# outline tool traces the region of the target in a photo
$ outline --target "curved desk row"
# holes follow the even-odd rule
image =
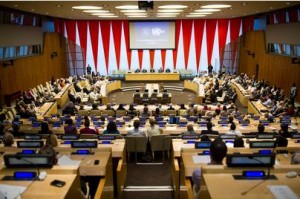
[[[125,81],[179,81],[180,79],[180,74],[178,73],[126,73],[125,76]]]

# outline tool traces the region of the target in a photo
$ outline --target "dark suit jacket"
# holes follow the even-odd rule
[[[201,134],[212,134],[219,135],[219,132],[218,131],[210,130],[203,130],[202,129]]]

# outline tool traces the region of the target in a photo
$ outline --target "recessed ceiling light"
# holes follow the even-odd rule
[[[121,12],[126,13],[144,13],[147,11],[143,10],[121,10]]]
[[[143,16],[133,15],[129,15],[126,17],[133,18],[145,18],[149,16]]]
[[[158,8],[165,9],[180,9],[188,7],[189,6],[183,5],[165,5],[161,6],[158,6]]]
[[[158,10],[158,12],[164,13],[177,12],[181,12],[184,10],[174,9],[168,9],[164,10]]]
[[[55,6],[58,8],[62,7],[62,5],[58,4]]]
[[[256,13],[260,12],[261,11],[257,10]]]
[[[30,10],[33,12],[36,10],[32,9]]]
[[[291,4],[289,3],[291,2],[286,2],[287,5]]]
[[[208,15],[213,13],[210,12],[200,12],[202,13],[196,12],[192,12],[194,13],[188,13],[191,15]]]
[[[116,15],[112,16],[97,16],[100,18],[117,18],[119,16],[114,16]]]
[[[217,12],[222,10],[219,9],[197,9],[199,10],[195,10],[195,12]]]
[[[74,6],[71,8],[76,9],[84,10],[93,9],[102,9],[102,7],[96,6]]]
[[[186,17],[195,17],[193,18],[200,17],[205,17],[207,15],[186,15]]]
[[[18,7],[17,3],[16,5],[15,3],[14,7]]]
[[[157,15],[157,17],[176,17],[176,15]]]
[[[270,7],[270,10],[274,9],[272,8],[274,7]]]
[[[93,13],[90,15],[97,16],[112,16],[115,14],[111,13]]]
[[[220,4],[213,4],[209,5],[201,6],[201,8],[230,8],[231,6],[232,5]]]
[[[124,13],[124,15],[130,15],[143,16],[147,15],[147,13]]]
[[[138,6],[136,5],[123,5],[121,6],[117,6],[114,8],[119,9],[138,9]]]
[[[89,13],[106,13],[110,11],[106,10],[85,10],[82,12]]]
[[[244,6],[248,4],[249,3],[244,2],[240,4]]]
[[[180,13],[157,13],[157,15],[178,15]]]

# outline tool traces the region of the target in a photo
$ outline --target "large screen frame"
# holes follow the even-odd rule
[[[129,21],[129,26],[128,30],[129,38],[129,49],[132,50],[172,50],[176,49],[176,21],[174,20],[154,20],[150,21],[142,20],[131,20],[133,21]],[[171,47],[163,47],[165,48],[159,47],[140,47],[132,46],[132,39],[131,24],[136,23],[162,23],[164,22],[173,23],[174,29],[173,39],[172,38],[169,40],[173,40],[172,45]]]

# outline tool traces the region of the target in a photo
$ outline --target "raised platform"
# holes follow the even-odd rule
[[[180,79],[180,74],[178,73],[126,73],[125,76],[125,81],[179,81]]]

